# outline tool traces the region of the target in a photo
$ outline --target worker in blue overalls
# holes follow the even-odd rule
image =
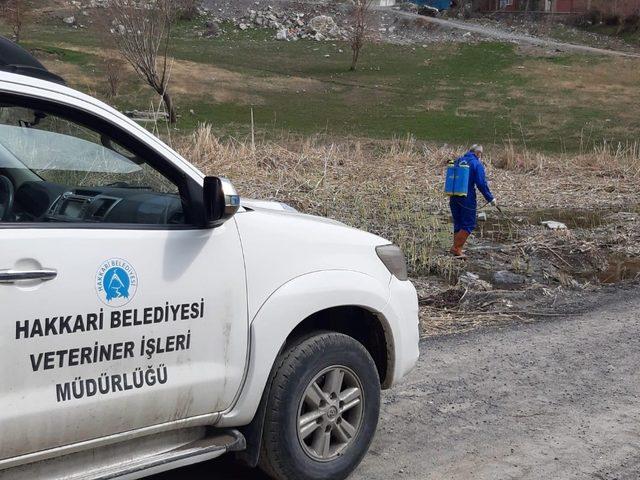
[[[496,199],[491,192],[486,178],[484,166],[481,161],[483,153],[483,147],[480,145],[475,145],[457,162],[464,161],[469,167],[469,173],[468,190],[466,196],[452,196],[450,200],[450,207],[452,215],[454,227],[454,243],[450,253],[457,257],[464,257],[463,248],[468,238],[475,229],[477,224],[477,209],[476,188],[481,192],[487,202],[495,206],[497,205]]]

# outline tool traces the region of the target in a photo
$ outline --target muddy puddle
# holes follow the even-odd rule
[[[616,258],[614,257],[609,259],[609,267],[604,271],[597,274],[597,278],[601,283],[610,284],[618,283],[622,281],[640,279],[640,259],[624,258]]]
[[[516,224],[516,227],[506,220],[499,218],[490,218],[485,221],[478,222],[478,226],[475,234],[480,238],[489,240],[493,242],[504,243],[517,240],[521,237],[521,233]],[[522,227],[526,226],[523,222]]]
[[[529,223],[537,225],[544,221],[552,220],[564,223],[570,229],[593,229],[611,222],[611,217],[614,212],[610,211],[584,210],[574,209],[550,209],[544,210],[536,211],[528,215]]]
[[[483,210],[487,220],[483,221],[479,219],[477,233],[480,238],[502,243],[516,240],[522,236],[522,228],[530,226],[540,226],[543,221],[553,221],[565,224],[568,229],[593,229],[611,223],[612,217],[617,212],[609,211],[588,210],[578,209],[552,209],[537,210],[530,212],[509,212],[505,209],[501,212],[494,210]]]
[[[530,212],[499,212],[494,209],[483,210],[488,218],[484,221],[479,221],[476,236],[493,243],[502,244],[515,243],[533,233],[532,227],[544,228],[541,223],[545,221],[553,221],[563,223],[569,231],[580,230],[579,237],[594,238],[604,235],[601,227],[610,226],[615,229],[617,225],[631,221],[637,222],[640,206],[625,212],[614,210],[554,209],[537,210]],[[608,254],[602,251],[603,256],[591,256],[586,252],[582,254],[556,246],[554,250],[542,248],[541,252],[553,253],[552,263],[563,274],[590,282],[606,284],[613,284],[625,281],[640,279],[640,258]],[[487,262],[480,259],[474,265],[475,270],[483,280],[495,283],[494,275],[496,266],[491,261]],[[502,286],[508,289],[522,288],[521,284],[507,285]],[[532,269],[537,271],[535,258],[533,260]],[[511,270],[510,266],[503,266]]]

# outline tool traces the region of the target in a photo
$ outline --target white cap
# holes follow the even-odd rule
[[[479,153],[483,153],[483,146],[478,144],[473,144],[470,150],[473,152]]]

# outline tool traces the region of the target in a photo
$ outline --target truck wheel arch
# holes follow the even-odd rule
[[[324,331],[342,333],[355,339],[365,347],[375,362],[383,389],[387,387],[392,376],[394,360],[393,355],[393,338],[387,321],[379,312],[375,312],[361,306],[343,305],[324,309],[309,316],[300,322],[290,334],[281,350],[285,350],[290,345],[297,342],[302,338]]]
[[[219,426],[239,426],[249,424],[257,411],[274,365],[279,355],[292,341],[316,331],[334,331],[351,336],[362,343],[370,352],[378,368],[383,387],[387,387],[392,380],[395,363],[393,334],[384,314],[389,298],[389,287],[373,277],[356,271],[334,270],[310,273],[296,278],[286,283],[272,293],[259,309],[250,325],[251,337],[249,359],[245,381],[234,407],[223,414]],[[372,333],[361,327],[356,320],[366,322],[366,327],[373,327]],[[344,317],[350,314],[357,317]]]

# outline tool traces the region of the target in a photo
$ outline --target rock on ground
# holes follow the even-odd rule
[[[280,40],[314,39],[318,41],[331,40],[344,40],[347,36],[347,31],[339,26],[333,17],[325,15],[310,16],[303,12],[286,9],[278,10],[269,5],[265,8],[258,9],[252,8],[248,10],[244,16],[235,22],[238,29],[243,30],[255,28],[276,30],[275,39]]]

